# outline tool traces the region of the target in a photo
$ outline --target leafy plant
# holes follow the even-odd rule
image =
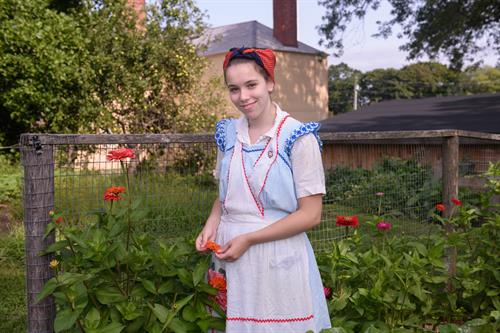
[[[104,199],[109,204],[107,209],[94,212],[97,218],[83,227],[78,222],[69,224],[62,215],[52,213],[52,221],[48,224],[46,235],[54,231],[59,239],[45,250],[44,255],[55,255],[50,264],[56,275],[47,282],[36,299],[40,300],[52,294],[57,306],[57,312],[54,324],[55,331],[88,332],[192,332],[205,331],[211,328],[224,329],[224,314],[215,299],[219,291],[205,282],[205,277],[209,267],[209,257],[196,253],[192,239],[178,239],[168,244],[139,231],[139,225],[147,214],[140,199],[135,201],[130,194],[126,194],[129,183],[128,169],[124,160],[134,153],[130,150],[123,149],[117,153],[109,152],[108,159],[121,161],[126,186],[112,186],[105,191]],[[217,318],[212,316],[209,308],[220,314]]]

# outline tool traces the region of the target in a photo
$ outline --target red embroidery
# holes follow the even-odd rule
[[[276,139],[276,154],[267,171],[264,181],[260,190],[257,197],[255,195],[252,190],[251,186],[250,186],[246,171],[243,156],[243,144],[241,150],[241,155],[242,167],[246,183],[248,187],[254,201],[262,217],[264,217],[264,208],[260,198],[261,193],[262,193],[267,181],[270,170],[272,166],[275,162],[279,154],[278,151],[278,145],[280,132],[282,127],[284,123],[288,118],[290,116],[286,115],[282,120],[277,128],[275,137]],[[260,158],[268,146],[268,145],[271,140],[269,140],[259,158]]]
[[[297,322],[306,321],[310,320],[314,318],[314,315],[310,315],[310,316],[299,318],[275,319],[263,319],[247,317],[227,317],[226,320],[229,321],[249,321],[257,323],[278,323]]]
[[[255,166],[258,162],[266,150],[268,146],[271,141],[271,138],[269,138],[263,150],[257,159],[254,164],[254,168]]]

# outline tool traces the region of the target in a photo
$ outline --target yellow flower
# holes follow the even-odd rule
[[[54,269],[59,265],[59,261],[55,259],[49,262],[51,263],[49,264],[50,268]]]

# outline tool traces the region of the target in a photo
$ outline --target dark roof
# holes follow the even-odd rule
[[[203,36],[193,42],[198,45],[201,42],[205,43],[207,39],[214,40],[209,45],[208,49],[201,54],[205,56],[215,54],[226,53],[231,47],[241,47],[241,46],[257,48],[270,48],[276,51],[281,51],[311,54],[319,54],[326,55],[326,53],[298,41],[298,47],[293,47],[285,46],[272,35],[274,30],[256,21],[250,21],[234,24],[211,28],[208,28]]]
[[[493,133],[500,134],[500,93],[492,93],[490,94],[480,94],[468,96],[459,96],[437,97],[408,100],[394,100],[377,103],[346,113],[334,116],[322,121],[321,132],[336,132],[401,131],[431,130],[450,129]]]

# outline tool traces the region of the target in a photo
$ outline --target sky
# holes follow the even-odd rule
[[[376,20],[384,21],[390,17],[390,6],[386,4],[376,11],[369,11],[364,20],[351,23],[344,35],[344,54],[339,58],[329,56],[328,61],[329,65],[336,64],[343,62],[354,68],[364,72],[377,68],[399,68],[410,63],[406,58],[407,54],[397,48],[405,41],[394,36],[387,39],[370,37],[377,32]],[[271,28],[273,27],[272,10],[272,0],[194,0],[198,7],[209,16],[205,20],[210,26],[214,27],[255,20]],[[316,0],[297,0],[298,40],[331,55],[331,51],[319,45],[320,36],[317,27],[322,23],[322,16],[326,14],[326,9],[318,4]],[[496,61],[494,56],[488,56],[484,57],[485,64],[494,65]],[[442,58],[440,62],[447,63]],[[422,57],[422,61],[428,60]],[[395,34],[399,31],[394,29]]]

